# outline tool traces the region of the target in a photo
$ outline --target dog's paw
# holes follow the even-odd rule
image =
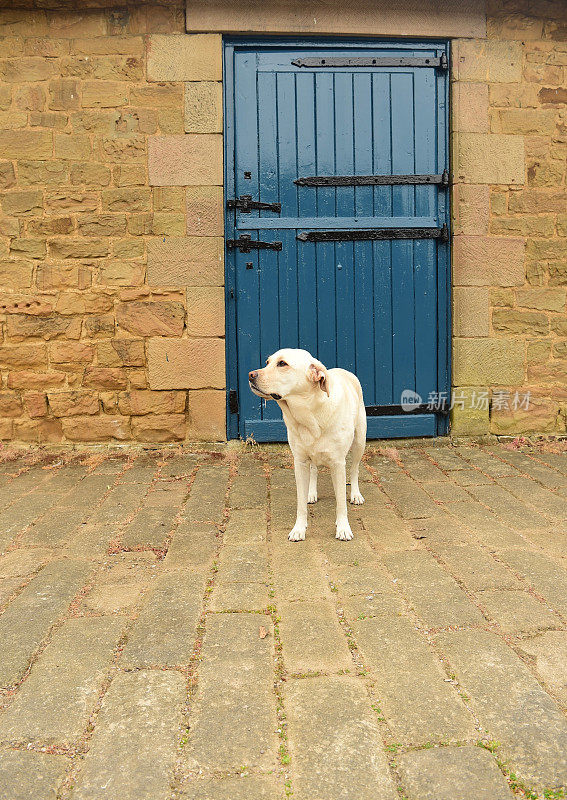
[[[301,526],[295,525],[289,534],[287,538],[291,541],[301,541],[305,540],[306,528]]]
[[[336,538],[342,541],[350,541],[353,537],[353,533],[350,526],[348,520],[344,520],[336,522]]]
[[[351,504],[360,505],[364,503],[364,498],[360,492],[360,491],[356,492],[351,492],[350,502]]]
[[[317,502],[318,498],[317,492],[316,491],[314,492],[310,492],[308,495],[308,504],[313,504]]]

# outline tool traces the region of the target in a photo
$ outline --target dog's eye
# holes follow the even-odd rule
[[[289,365],[285,362],[286,361],[281,360],[277,363],[278,368],[279,367],[285,367]]]

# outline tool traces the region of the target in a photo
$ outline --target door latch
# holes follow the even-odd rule
[[[249,213],[253,210],[263,210],[272,211],[277,213],[281,213],[281,203],[269,203],[252,200],[252,195],[243,195],[236,199],[229,199],[227,202],[227,208],[240,210],[243,213]]]
[[[229,410],[231,414],[238,414],[239,412],[238,392],[232,388],[229,392]]]
[[[240,252],[247,253],[254,249],[259,250],[269,250],[282,251],[282,242],[280,241],[268,242],[252,239],[250,234],[241,234],[238,239],[230,239],[225,242],[228,249],[238,249]]]

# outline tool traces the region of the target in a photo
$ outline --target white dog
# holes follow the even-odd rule
[[[289,535],[291,541],[304,540],[307,526],[307,504],[317,502],[317,465],[327,465],[330,469],[336,500],[336,537],[341,540],[351,540],[353,535],[347,516],[345,459],[352,448],[351,487],[350,503],[361,504],[365,501],[359,490],[358,479],[360,461],[364,451],[366,436],[366,414],[360,382],[354,374],[339,368],[329,370],[307,351],[298,349],[281,349],[267,359],[267,367],[249,372],[249,386],[255,394],[265,399],[274,399],[281,409],[288,433],[288,439],[293,454],[297,492],[297,515],[295,524]]]

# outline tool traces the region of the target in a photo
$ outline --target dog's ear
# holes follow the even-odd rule
[[[320,362],[315,360],[309,365],[308,374],[309,379],[315,383],[319,383],[320,388],[329,396],[328,377],[328,373],[326,367]]]

